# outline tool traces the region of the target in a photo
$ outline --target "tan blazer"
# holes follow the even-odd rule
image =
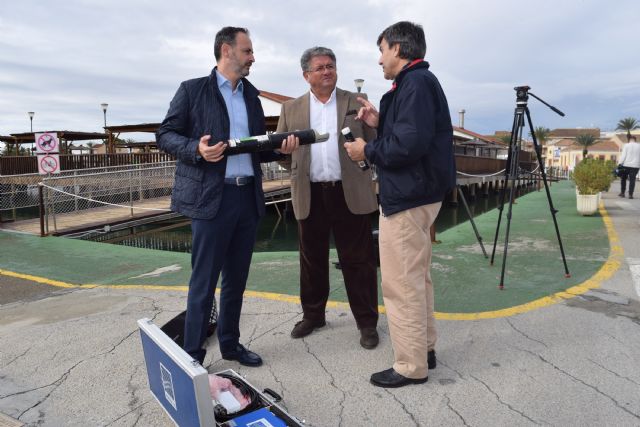
[[[367,126],[360,121],[355,120],[356,114],[345,115],[349,111],[358,110],[362,105],[356,101],[357,95],[366,98],[366,94],[356,94],[336,88],[336,93],[339,154],[343,189],[347,206],[353,214],[367,214],[377,210],[377,201],[372,180],[371,170],[363,171],[358,167],[357,163],[350,160],[344,147],[345,140],[340,131],[347,125],[351,130],[354,137],[360,137],[367,141],[373,140],[376,135],[375,130]],[[283,166],[291,170],[292,202],[296,219],[301,220],[308,217],[310,208],[310,179],[311,145],[300,146],[292,155],[289,161],[282,162]],[[310,92],[296,99],[288,101],[283,104],[277,128],[277,132],[301,130],[310,128]]]

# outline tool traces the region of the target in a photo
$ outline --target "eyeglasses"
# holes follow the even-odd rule
[[[310,70],[312,72],[321,73],[325,71],[333,71],[336,69],[335,65],[331,64],[327,64],[327,65],[320,66],[314,69]]]

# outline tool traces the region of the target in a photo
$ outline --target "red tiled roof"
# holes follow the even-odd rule
[[[600,128],[561,128],[552,130],[551,130],[547,138],[574,138],[582,134],[589,134],[597,138],[600,136]]]
[[[586,148],[589,151],[607,151],[616,152],[620,151],[618,146],[613,140],[607,139],[609,140],[599,140],[594,144]],[[574,143],[568,148],[575,150],[582,150],[583,146]]]
[[[483,141],[488,142],[504,145],[501,141],[495,138],[487,136],[482,135],[464,128],[461,128],[457,126],[453,126],[453,129],[456,131],[467,134]]]
[[[271,100],[279,103],[283,103],[294,98],[287,96],[261,90],[259,94],[259,95]]]

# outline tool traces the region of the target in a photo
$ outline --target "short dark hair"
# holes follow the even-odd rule
[[[327,56],[331,58],[334,64],[336,63],[336,57],[334,53],[331,49],[324,47],[315,46],[304,51],[301,57],[300,61],[301,67],[303,71],[311,71],[309,68],[309,64],[312,58],[319,56]]]
[[[424,58],[426,53],[426,41],[423,29],[421,25],[406,21],[400,21],[386,28],[379,36],[377,42],[379,47],[383,39],[387,42],[388,46],[391,47],[397,44],[399,45],[399,58],[411,60]]]
[[[237,33],[241,32],[249,36],[249,32],[247,28],[237,27],[233,27],[230,26],[222,28],[215,36],[214,49],[214,55],[217,62],[221,56],[221,46],[225,43],[235,47],[236,37]]]

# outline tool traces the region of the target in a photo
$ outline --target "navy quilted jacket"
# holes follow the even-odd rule
[[[226,157],[215,163],[203,161],[197,154],[197,148],[201,137],[210,134],[212,142],[227,141],[230,135],[230,121],[224,100],[218,88],[215,71],[211,75],[182,82],[170,104],[169,110],[157,133],[157,142],[160,149],[177,157],[177,166],[171,204],[171,209],[191,218],[202,219],[211,219],[216,216],[221,202],[226,166]],[[248,80],[243,79],[244,88],[243,93],[247,110],[249,130],[252,136],[265,134],[265,124],[264,113],[258,96],[259,92]],[[262,187],[260,162],[279,160],[281,156],[273,152],[252,153],[252,160],[255,178],[254,182],[256,203],[259,217],[265,214],[264,197]]]

